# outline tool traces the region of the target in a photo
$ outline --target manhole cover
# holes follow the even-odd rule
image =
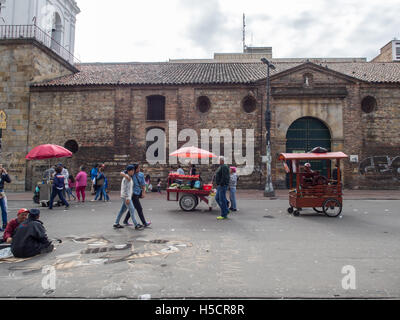
[[[158,239],[154,240],[150,240],[149,242],[151,243],[160,244],[164,244],[168,242],[169,242],[169,240],[165,240]]]
[[[275,216],[266,215],[262,217],[267,218],[273,219],[274,217]]]

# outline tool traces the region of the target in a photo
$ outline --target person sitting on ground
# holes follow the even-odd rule
[[[23,208],[19,210],[17,214],[17,218],[13,219],[14,220],[9,221],[3,235],[3,242],[10,244],[12,243],[12,238],[18,226],[27,219],[29,213],[28,209]]]
[[[39,220],[40,214],[40,209],[30,209],[28,219],[21,223],[16,230],[11,245],[11,251],[15,257],[20,258],[27,258],[32,257],[39,254],[46,253],[53,251],[54,247],[52,243],[48,239],[43,223]]]

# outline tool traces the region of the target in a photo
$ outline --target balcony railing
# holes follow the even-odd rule
[[[38,41],[44,45],[49,48],[71,64],[77,63],[81,62],[73,56],[73,54],[66,49],[47,33],[35,25],[0,25],[0,39],[34,39]]]

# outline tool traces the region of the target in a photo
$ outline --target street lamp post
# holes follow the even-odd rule
[[[266,154],[267,172],[266,183],[264,193],[264,197],[274,197],[275,193],[272,182],[272,174],[271,170],[272,164],[271,166],[272,161],[271,150],[271,122],[270,99],[270,69],[274,70],[276,67],[265,58],[262,58],[261,61],[267,65],[267,81],[266,108],[265,117],[267,133],[267,137],[266,141],[267,145],[267,156]]]

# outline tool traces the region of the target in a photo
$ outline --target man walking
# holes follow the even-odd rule
[[[128,180],[128,179],[124,177],[121,183],[121,193],[122,205],[114,225],[112,226],[115,228],[124,228],[119,223],[122,216],[128,207],[130,215],[135,226],[135,229],[140,229],[144,227],[138,223],[134,217],[134,213],[135,209],[133,205],[132,199],[133,187],[133,179]],[[135,169],[135,165],[128,165],[124,173],[131,177],[133,176]]]
[[[221,156],[219,159],[220,161],[220,165],[216,172],[215,179],[216,177],[217,191],[215,199],[221,209],[221,216],[217,217],[218,220],[223,220],[227,219],[227,216],[229,212],[226,195],[227,189],[229,185],[230,178],[230,174],[228,166],[223,162],[225,162],[225,158]]]
[[[57,194],[59,198],[66,207],[66,209],[70,207],[63,195],[63,191],[65,187],[65,179],[64,175],[61,174],[62,170],[61,167],[56,167],[56,173],[54,177],[52,190],[50,198],[49,207],[50,210],[54,209],[53,208],[53,202]]]
[[[151,223],[150,221],[146,221],[146,220],[143,213],[143,209],[140,202],[140,198],[144,198],[145,196],[145,182],[144,175],[140,170],[139,164],[135,164],[132,166],[135,166],[135,171],[132,177],[133,178],[129,177],[128,178],[133,180],[133,189],[132,200],[134,207],[137,211],[140,219],[144,227],[149,227]],[[128,220],[130,215],[129,210],[124,220],[124,224],[128,225]],[[126,176],[122,173],[122,175]]]

